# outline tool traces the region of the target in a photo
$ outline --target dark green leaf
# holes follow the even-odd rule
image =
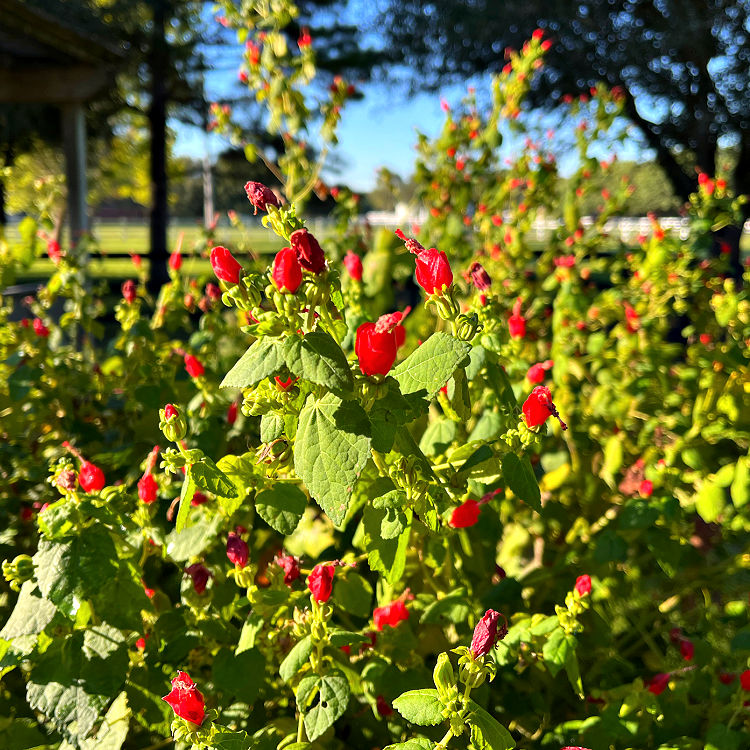
[[[506,453],[502,459],[502,470],[503,476],[508,486],[516,496],[540,514],[542,513],[541,494],[530,462],[527,456],[520,458],[512,453]]]
[[[236,655],[232,649],[222,648],[214,658],[212,672],[216,688],[241,701],[251,705],[255,700],[262,685],[265,668],[265,662],[263,657],[257,649],[247,649]]]
[[[286,363],[289,370],[298,377],[328,388],[332,391],[341,394],[352,390],[353,384],[351,369],[344,353],[336,342],[328,333],[321,331],[313,331],[302,336],[292,335],[284,342],[284,351]]]
[[[192,470],[193,466],[187,466],[186,471],[181,490],[179,506],[175,524],[175,529],[178,533],[186,527],[192,500],[196,490],[196,486],[193,480]]]
[[[278,339],[270,337],[264,337],[254,342],[224,378],[220,386],[224,388],[228,387],[245,388],[255,385],[266,378],[281,372],[285,365],[282,342]]]
[[[282,679],[287,682],[306,664],[312,651],[313,646],[311,636],[308,635],[296,644],[282,662],[280,666],[279,673]]]
[[[192,479],[196,485],[200,489],[225,498],[236,498],[240,495],[230,479],[217,466],[211,458],[205,457],[201,461],[194,464],[190,467],[190,471]]]
[[[11,640],[20,636],[37,635],[51,622],[57,610],[52,602],[42,597],[35,584],[29,580],[23,583],[14,609],[0,633],[0,640]]]
[[[382,524],[386,514],[386,509],[376,509],[371,506],[366,506],[364,513],[363,520],[365,531],[365,547],[368,553],[368,563],[371,569],[383,574],[392,586],[399,581],[405,569],[406,555],[411,530],[410,517],[411,511],[407,511],[407,524],[399,536],[391,539],[384,539],[381,534]]]
[[[553,676],[557,675],[560,670],[564,668],[571,646],[571,644],[562,628],[558,628],[552,632],[544,644],[542,651],[545,665]]]
[[[309,675],[301,681],[297,691],[297,704],[299,709],[304,716],[304,724],[306,733],[309,739],[313,741],[322,736],[345,711],[350,697],[350,689],[348,681],[344,673],[339,670],[334,670],[324,675]]]
[[[470,711],[468,718],[471,728],[471,739],[477,750],[511,750],[516,744],[507,729],[490,714],[473,701],[469,699],[468,704]]]
[[[357,573],[349,570],[345,575],[334,577],[334,601],[345,611],[359,617],[370,617],[373,591],[369,582]]]

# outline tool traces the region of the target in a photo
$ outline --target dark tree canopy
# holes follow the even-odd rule
[[[750,2],[743,0],[525,0],[521,2],[498,0],[399,0],[384,14],[381,25],[401,60],[413,70],[411,82],[415,88],[436,88],[449,80],[459,80],[484,71],[499,71],[505,63],[503,52],[506,47],[518,47],[540,26],[553,41],[544,72],[534,88],[532,103],[538,106],[555,106],[565,94],[580,94],[600,80],[627,91],[626,114],[640,128],[679,195],[685,198],[696,186],[696,168],[714,174],[720,138],[738,153],[733,176],[737,191],[750,193]]]

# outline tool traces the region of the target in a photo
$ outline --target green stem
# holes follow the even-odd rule
[[[301,743],[305,741],[304,724],[304,718],[302,713],[300,710],[299,715],[297,733],[297,742]]]
[[[449,729],[444,736],[440,741],[436,747],[443,749],[454,735],[452,729]]]

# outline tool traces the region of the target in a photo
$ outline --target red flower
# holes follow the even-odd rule
[[[387,605],[375,609],[373,613],[373,622],[380,632],[386,624],[391,627],[396,627],[401,621],[405,621],[409,619],[410,614],[402,598]]]
[[[524,338],[526,334],[526,320],[520,313],[522,301],[520,297],[515,302],[508,324],[511,338]]]
[[[93,492],[101,490],[105,485],[105,476],[102,470],[97,466],[87,461],[83,461],[80,470],[78,477],[79,484],[86,493]]]
[[[640,327],[640,322],[638,313],[635,310],[628,302],[624,303],[627,330],[632,333],[636,332]]]
[[[297,557],[290,555],[280,555],[275,558],[275,563],[281,567],[284,571],[284,583],[288,586],[300,576],[300,562]]]
[[[328,601],[331,596],[335,569],[334,565],[316,565],[307,578],[307,585],[317,603],[324,603]]]
[[[179,671],[177,676],[172,681],[172,691],[162,699],[170,705],[177,716],[197,725],[202,724],[205,714],[205,704],[203,696],[197,689],[195,684],[185,672]]]
[[[40,318],[35,318],[33,321],[33,329],[37,336],[45,338],[50,335],[50,331],[44,324]]]
[[[182,257],[178,249],[170,255],[169,260],[169,266],[172,270],[177,271],[181,268],[182,262]]]
[[[360,257],[352,251],[348,251],[343,260],[343,262],[351,278],[356,281],[361,281],[363,270],[362,261]]]
[[[563,430],[567,429],[567,425],[562,421],[552,400],[551,393],[549,389],[545,386],[536,386],[523,404],[522,409],[525,421],[528,427],[534,427],[543,424],[550,415],[554,416],[559,420]]]
[[[145,650],[146,644],[146,637],[141,637],[136,641],[135,645],[138,650],[141,651]]]
[[[532,383],[538,384],[544,381],[546,371],[550,370],[553,366],[553,360],[546,360],[546,361],[532,365],[527,372],[527,379]]]
[[[139,499],[146,504],[151,504],[157,499],[158,485],[154,478],[151,474],[146,474],[137,482],[138,493]]]
[[[174,405],[170,403],[165,406],[164,412],[165,420],[167,420],[174,416],[178,416],[179,412]]]
[[[280,390],[285,391],[289,389],[296,381],[298,379],[290,375],[287,380],[283,381],[279,376],[275,376],[274,380]]]
[[[405,329],[399,324],[405,315],[401,313],[393,313],[380,317],[376,323],[365,323],[359,326],[356,333],[355,350],[362,373],[369,376],[378,374],[385,375],[389,372],[397,356],[398,348],[403,344],[405,336]]]
[[[61,248],[59,242],[54,240],[50,240],[47,245],[47,249],[48,255],[56,266],[59,262],[62,255]]]
[[[206,295],[212,300],[217,300],[221,298],[221,291],[219,287],[215,284],[209,281],[206,285]]]
[[[727,685],[731,684],[736,678],[736,676],[734,673],[720,672],[718,676],[721,683]]]
[[[647,498],[651,496],[653,492],[653,482],[647,479],[643,479],[640,484],[639,489],[641,496]]]
[[[188,354],[184,356],[185,369],[190,376],[196,378],[202,376],[205,371],[201,362],[193,355]]]
[[[588,595],[591,591],[592,585],[590,576],[587,573],[578,577],[575,584],[575,590],[581,598],[582,597]]]
[[[750,669],[743,671],[740,675],[740,684],[743,691],[750,692]]]
[[[279,251],[275,257],[272,269],[272,278],[274,283],[279,290],[285,293],[295,293],[299,287],[302,281],[302,269],[296,251],[290,247],[286,247]]]
[[[657,696],[661,694],[666,689],[671,678],[669,673],[659,673],[652,677],[647,685],[647,689],[653,694]]]
[[[218,279],[231,284],[238,284],[239,278],[242,267],[229,250],[222,246],[218,246],[211,249],[210,259],[211,265]]]
[[[488,609],[475,627],[470,648],[472,654],[475,658],[488,654],[498,640],[501,640],[507,633],[507,620],[499,629],[498,625],[500,618],[506,619],[501,613],[492,609]]]
[[[278,199],[271,189],[261,183],[250,181],[245,184],[245,189],[248,199],[255,209],[253,213],[257,214],[258,208],[262,211],[267,211],[269,206],[279,207],[280,204]]]
[[[307,27],[304,26],[298,39],[298,45],[300,49],[303,49],[310,46],[312,42],[312,38]]]
[[[126,303],[131,304],[135,301],[137,293],[137,289],[135,281],[131,279],[124,282],[122,286],[122,295]]]
[[[249,556],[249,551],[248,546],[244,540],[242,540],[240,536],[234,532],[230,532],[228,536],[226,551],[228,559],[237,567],[244,568],[247,564]]]
[[[690,641],[685,639],[680,642],[680,652],[682,656],[685,661],[692,661],[694,654],[694,644]]]
[[[186,568],[185,572],[191,577],[194,589],[197,594],[203,594],[206,588],[211,575],[210,571],[201,563],[194,563]]]
[[[296,254],[299,262],[302,267],[318,275],[326,269],[326,261],[324,253],[320,245],[317,240],[305,227],[292,233],[290,237],[290,243]]]
[[[468,499],[459,506],[453,509],[449,523],[454,528],[464,528],[473,526],[477,523],[481,510],[478,502],[473,499]]]
[[[480,263],[474,262],[470,268],[470,276],[473,284],[479,291],[485,291],[489,289],[491,285],[491,279],[488,273]]]
[[[445,252],[439,251],[434,247],[419,253],[416,259],[416,277],[417,281],[427,294],[441,294],[453,283],[453,275]]]

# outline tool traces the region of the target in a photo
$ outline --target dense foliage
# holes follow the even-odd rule
[[[338,228],[333,236],[315,239],[294,204],[257,182],[245,186],[249,204],[279,241],[272,264],[222,247],[206,247],[216,278],[190,279],[172,255],[169,282],[153,300],[142,277],[125,283],[113,317],[73,251],[48,245],[57,271],[27,304],[34,318],[16,319],[6,301],[0,320],[0,396],[5,625],[0,633],[2,748],[158,748],[167,744],[224,749],[385,748],[404,750],[602,747],[741,748],[747,744],[750,637],[746,543],[750,509],[750,305],[745,287],[726,278],[727,257],[713,255],[711,230],[735,218],[740,206],[720,180],[702,176],[685,239],[666,233],[659,225],[630,245],[607,235],[606,224],[630,191],[604,196],[594,224],[584,224],[577,203],[604,166],[587,152],[619,107],[617,93],[598,91],[596,121],[581,129],[579,183],[561,204],[554,199],[559,176],[545,149],[535,144],[499,172],[497,123],[516,114],[546,46],[538,34],[494,84],[492,108],[446,112],[446,128],[434,142],[420,138],[417,172],[421,196],[432,212],[427,225],[374,236],[349,220],[357,208],[351,192],[336,189]],[[532,218],[542,214],[559,217],[559,229],[540,247],[531,236]]]

